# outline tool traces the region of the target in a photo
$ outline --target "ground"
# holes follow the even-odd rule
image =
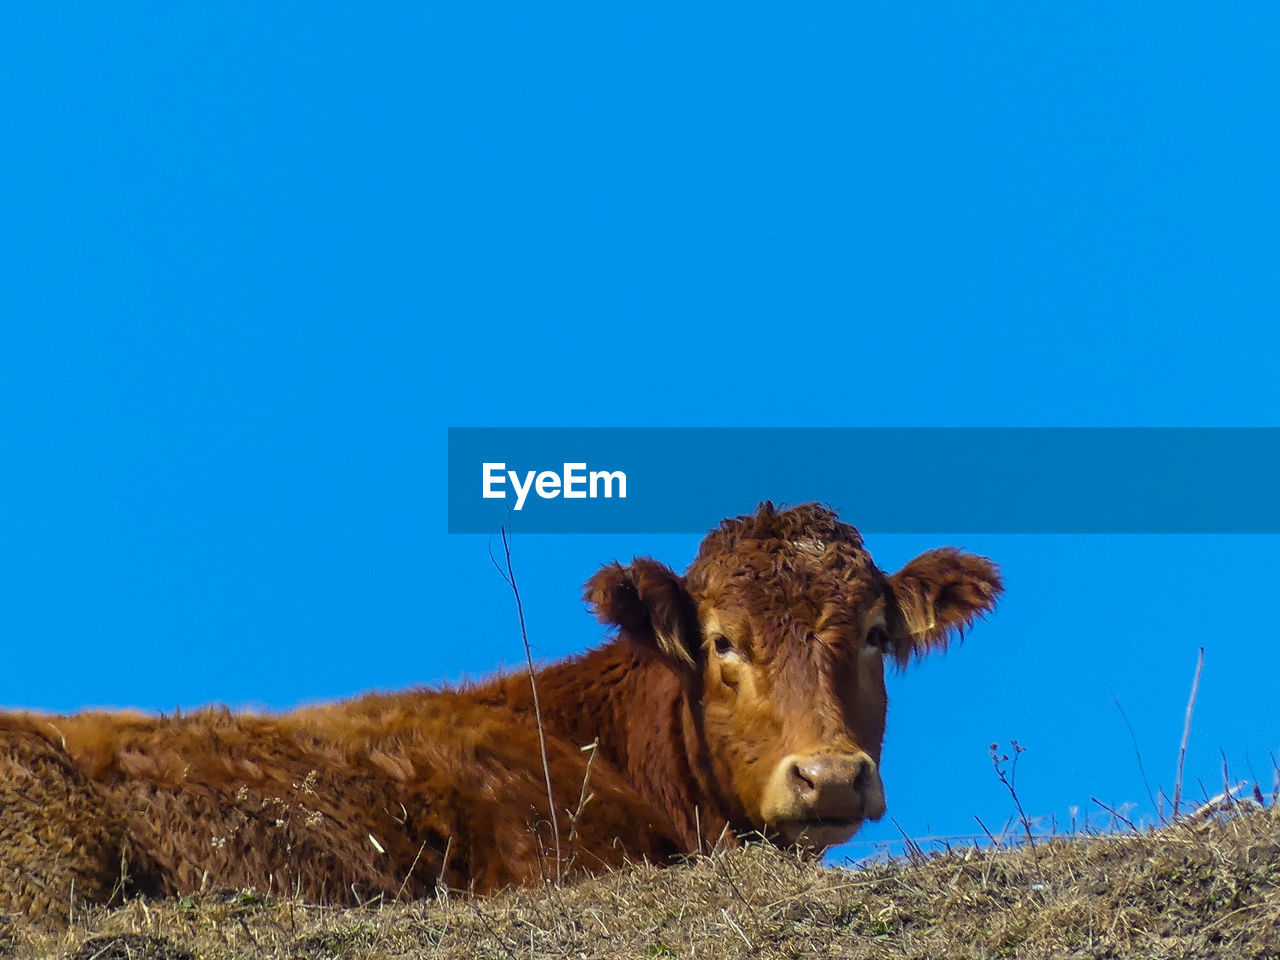
[[[1280,809],[1249,804],[1142,833],[1045,838],[1011,851],[957,847],[932,856],[913,851],[910,856],[859,869],[823,867],[767,846],[748,846],[666,869],[638,866],[584,881],[479,899],[442,891],[435,900],[340,909],[257,895],[252,891],[208,891],[200,896],[69,915],[43,930],[14,921],[0,927],[0,957],[66,956],[79,960],[181,960],[185,958],[472,958],[832,957],[869,958],[1176,958],[1195,957],[1280,958]]]

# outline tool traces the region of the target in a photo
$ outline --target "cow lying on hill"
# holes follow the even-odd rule
[[[843,841],[886,810],[878,764],[886,716],[884,660],[901,665],[936,647],[994,606],[1002,582],[990,561],[949,548],[925,552],[890,577],[874,566],[857,531],[818,505],[779,510],[766,503],[753,515],[725,521],[707,536],[683,577],[649,557],[607,565],[586,582],[585,600],[619,635],[589,652],[536,672],[555,809],[549,803],[528,674],[515,673],[463,688],[378,694],[272,717],[210,709],[169,717],[93,712],[64,717],[0,713],[0,908],[65,916],[70,900],[104,903],[131,893],[182,894],[209,884],[256,887],[332,903],[429,895],[439,883],[483,893],[556,875],[558,855],[565,870],[596,870],[642,858],[661,861],[752,832],[815,849]],[[557,853],[550,821],[554,815],[562,842]]]

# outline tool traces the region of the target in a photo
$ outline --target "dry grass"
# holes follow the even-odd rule
[[[1051,839],[1014,850],[966,849],[893,861],[856,870],[825,868],[766,846],[752,846],[665,870],[640,866],[558,888],[521,891],[484,900],[446,894],[435,901],[338,909],[237,892],[211,893],[194,898],[128,905],[75,916],[54,933],[13,922],[0,926],[0,957],[67,956],[80,960],[178,960],[182,958],[380,958],[429,956],[446,958],[783,957],[1134,957],[1280,957],[1280,809],[1249,804],[1147,833]]]

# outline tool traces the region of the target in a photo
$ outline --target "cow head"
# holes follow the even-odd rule
[[[942,648],[977,617],[991,610],[1002,588],[997,566],[985,559],[949,548],[927,551],[890,576],[875,567],[856,529],[839,521],[832,511],[813,503],[782,511],[765,502],[756,514],[725,521],[705,538],[684,577],[651,558],[605,567],[588,582],[586,596],[602,620],[618,625],[627,639],[655,647],[688,682],[716,782],[732,808],[729,817],[785,842],[820,848],[849,839],[865,819],[879,819],[887,809],[878,768],[886,718],[885,661],[901,666],[931,650]]]

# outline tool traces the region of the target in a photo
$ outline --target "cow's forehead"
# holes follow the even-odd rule
[[[886,581],[869,556],[856,529],[839,521],[831,510],[813,504],[779,512],[766,503],[755,515],[728,520],[706,538],[686,575],[689,589],[700,602],[720,609],[726,618],[750,621],[758,632],[793,634],[798,627],[810,631],[862,621],[866,611],[883,593]]]
[[[794,574],[804,575],[811,571],[825,571],[832,575],[853,580],[874,568],[858,531],[850,525],[840,522],[833,511],[816,504],[808,504],[786,510],[777,510],[765,502],[757,513],[723,521],[720,526],[705,537],[687,573],[693,587],[710,586],[710,581],[740,576],[767,577],[784,581]]]

